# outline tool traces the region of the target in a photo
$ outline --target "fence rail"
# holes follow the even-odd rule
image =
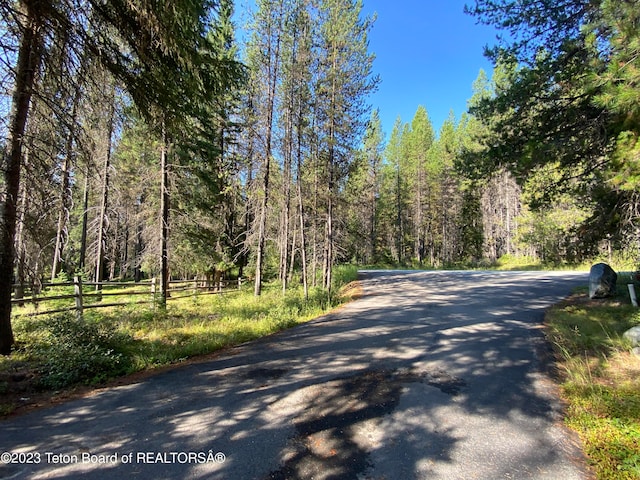
[[[35,316],[74,311],[80,319],[83,315],[84,310],[89,309],[147,304],[156,305],[159,295],[156,279],[136,283],[118,282],[84,282],[78,277],[74,277],[74,282],[43,283],[40,288],[30,287],[31,295],[11,299],[11,304],[22,306],[26,304],[34,304],[35,312],[14,312],[14,316]],[[222,293],[240,288],[242,284],[242,279],[238,277],[237,281],[223,280],[212,282],[200,279],[170,281],[166,301],[202,295]],[[110,303],[101,302],[103,297],[130,296],[138,295],[146,295],[150,298],[146,300],[114,302]],[[74,300],[74,305],[46,310],[39,310],[40,304],[56,300]],[[46,295],[45,290],[72,286],[74,290],[74,294]],[[97,299],[94,303],[85,304],[85,299]],[[94,287],[93,291],[86,292],[82,290],[86,287]],[[120,288],[120,291],[109,291],[110,288]],[[20,285],[13,285],[15,290]],[[183,293],[176,295],[171,295],[179,292]]]

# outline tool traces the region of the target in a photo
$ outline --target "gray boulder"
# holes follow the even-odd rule
[[[637,356],[640,356],[640,325],[632,328],[623,333],[623,338],[627,339],[631,344],[632,348],[631,352]]]
[[[640,346],[640,326],[635,326],[623,333],[623,338],[627,339],[632,345],[632,347],[636,347]]]
[[[613,296],[616,294],[616,290],[617,274],[610,266],[604,263],[599,263],[592,266],[590,270],[589,283],[589,298],[603,298]]]

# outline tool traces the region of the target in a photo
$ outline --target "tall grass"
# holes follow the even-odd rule
[[[630,353],[628,344],[622,337],[623,332],[640,322],[639,309],[630,306],[624,288],[618,287],[618,300],[586,301],[586,293],[554,308],[547,313],[547,332],[559,355],[559,364],[563,372],[563,394],[568,404],[566,424],[580,434],[586,453],[599,480],[640,479],[640,358]]]
[[[306,300],[301,287],[290,288],[283,295],[280,283],[266,284],[260,297],[255,297],[249,285],[240,290],[213,295],[198,295],[169,302],[165,311],[149,306],[118,307],[87,310],[83,320],[77,320],[72,313],[38,317],[18,317],[13,322],[18,349],[11,357],[0,357],[0,374],[27,368],[37,381],[37,387],[43,389],[59,389],[78,384],[95,384],[116,376],[182,361],[188,358],[214,352],[223,348],[249,341],[308,321],[347,300],[342,287],[357,278],[356,267],[344,266],[335,269],[333,294],[329,295],[322,289],[312,287]],[[0,384],[0,390],[8,388]]]

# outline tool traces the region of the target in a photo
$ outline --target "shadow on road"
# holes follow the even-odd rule
[[[0,451],[40,453],[39,464],[8,464],[0,466],[0,478],[120,478],[124,475],[136,478],[278,479],[407,478],[587,478],[581,469],[579,451],[558,424],[562,412],[552,383],[547,379],[542,354],[547,347],[540,327],[544,309],[569,294],[571,287],[586,281],[583,275],[556,276],[537,273],[456,272],[368,273],[363,276],[364,297],[341,310],[302,326],[232,349],[229,354],[208,362],[181,367],[134,384],[103,391],[97,395],[1,422]],[[82,463],[82,453],[107,456],[117,461]],[[162,457],[168,452],[202,454],[193,461],[184,456]],[[225,454],[212,462],[208,452]]]

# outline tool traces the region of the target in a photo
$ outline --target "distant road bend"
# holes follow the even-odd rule
[[[319,479],[565,479],[588,479],[580,449],[561,424],[562,412],[554,383],[547,377],[544,356],[547,348],[541,327],[545,309],[568,295],[573,287],[587,283],[586,273],[556,272],[399,271],[362,272],[363,298],[307,324],[230,350],[209,361],[182,366],[130,385],[103,390],[95,395],[0,422],[0,478],[30,479]]]

